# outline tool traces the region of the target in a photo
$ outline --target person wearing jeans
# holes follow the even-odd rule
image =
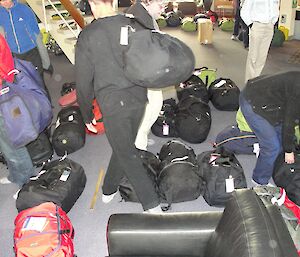
[[[294,139],[294,128],[299,123],[300,115],[300,71],[289,71],[270,75],[260,76],[248,81],[245,88],[240,95],[240,108],[249,126],[258,138],[260,149],[259,155],[253,173],[252,178],[256,184],[263,185],[267,185],[272,175],[275,161],[279,154],[283,151],[285,152],[285,163],[294,163],[295,159],[294,154],[295,150]]]

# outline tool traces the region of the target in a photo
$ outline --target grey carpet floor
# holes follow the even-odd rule
[[[111,203],[105,205],[101,202],[100,193],[94,209],[89,209],[100,169],[106,170],[111,153],[111,149],[105,135],[99,136],[88,136],[84,147],[68,157],[78,162],[84,167],[87,177],[86,187],[82,195],[69,213],[75,229],[75,251],[79,257],[102,257],[107,255],[106,236],[106,227],[109,216],[114,213],[143,212],[139,204],[122,202],[120,196],[116,197]],[[217,68],[219,77],[231,78],[242,89],[244,85],[244,77],[247,52],[240,42],[230,40],[231,33],[222,32],[215,27],[213,45],[200,45],[197,40],[197,34],[184,32],[179,29],[173,29],[167,28],[165,31],[183,40],[193,49],[196,59],[196,67],[206,66],[212,68]],[[17,189],[14,184],[0,186],[0,242],[1,248],[0,257],[13,257],[13,241],[14,219],[17,213],[13,196]],[[281,71],[300,69],[300,64],[289,60],[300,48],[300,41],[293,40],[284,43],[283,48],[271,48],[263,74]],[[74,82],[74,68],[64,56],[50,56],[56,73],[51,77],[46,74],[46,81],[53,99],[55,117],[60,108],[57,103],[63,82]],[[212,107],[212,127],[207,139],[203,144],[188,144],[194,149],[196,154],[212,149],[212,143],[219,132],[228,125],[235,123],[235,112],[221,112]],[[183,203],[173,204],[171,212],[202,211],[212,211],[221,209],[208,206],[200,196],[197,200]],[[238,158],[244,169],[249,187],[252,187],[251,176],[255,163],[255,156],[238,155]],[[149,146],[149,150],[157,154],[161,147],[168,139],[156,138],[152,133],[149,137],[155,141],[154,145]],[[8,173],[4,166],[0,166],[0,178]]]

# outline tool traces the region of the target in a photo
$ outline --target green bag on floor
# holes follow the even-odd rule
[[[271,46],[277,47],[281,47],[283,44],[285,40],[285,36],[283,32],[281,30],[275,29],[274,32],[273,38],[271,44]]]
[[[217,69],[210,69],[206,67],[201,67],[203,68],[195,69],[194,75],[198,76],[204,83],[208,88],[212,82],[216,80]]]
[[[166,19],[162,16],[160,16],[156,21],[159,27],[159,28],[163,28],[167,26],[167,24]]]
[[[182,20],[182,24],[181,27],[184,31],[189,32],[193,32],[197,30],[197,25],[194,21],[193,18],[187,17],[186,17]]]
[[[220,27],[222,31],[233,31],[234,27],[234,21],[231,19],[223,19],[219,24]]]

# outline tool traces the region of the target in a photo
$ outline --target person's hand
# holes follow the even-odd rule
[[[94,118],[91,123],[87,123],[85,124],[88,130],[93,133],[97,133],[98,132],[95,126],[96,125],[96,121],[95,118]]]
[[[287,164],[291,164],[295,162],[295,160],[294,153],[292,152],[290,153],[285,153],[285,161]]]

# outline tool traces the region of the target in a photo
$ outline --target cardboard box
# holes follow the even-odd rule
[[[198,19],[198,41],[202,44],[210,44],[212,43],[213,35],[213,25],[210,19]]]

